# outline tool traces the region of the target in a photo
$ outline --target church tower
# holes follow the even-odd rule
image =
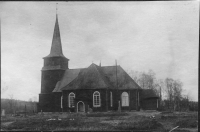
[[[44,59],[44,65],[42,69],[41,89],[41,94],[44,94],[51,93],[55,87],[57,82],[61,79],[66,69],[67,71],[68,67],[68,63],[69,59],[68,59],[63,55],[62,48],[60,33],[59,27],[57,13],[56,15],[56,19],[53,36],[51,48],[50,54],[42,59]]]
[[[42,59],[44,59],[44,63],[43,67],[41,71],[42,72],[41,83],[41,91],[39,95],[38,112],[40,111],[45,112],[51,112],[55,111],[54,95],[52,91],[53,91],[58,81],[60,81],[63,76],[65,72],[68,68],[68,63],[69,59],[68,59],[63,55],[62,48],[60,33],[59,27],[57,13],[56,15],[56,19],[53,36],[50,54],[47,56]]]

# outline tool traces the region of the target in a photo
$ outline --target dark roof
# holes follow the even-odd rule
[[[88,68],[79,69],[75,69],[71,70],[70,69],[66,70],[66,71],[61,81],[58,82],[53,92],[61,92],[62,90],[81,89],[94,89],[92,88],[99,89],[109,88],[112,89],[116,89],[118,83],[118,89],[141,89],[129,75],[119,66],[104,66],[102,67],[95,64],[91,64]],[[117,80],[116,77],[116,72],[117,74]]]
[[[56,20],[55,24],[53,37],[52,41],[51,50],[49,55],[43,58],[52,57],[56,57],[60,56],[61,57],[66,57],[63,55],[62,48],[61,40],[59,27],[57,15],[56,16]]]
[[[157,96],[154,90],[150,89],[142,89],[142,94],[141,92],[142,95],[140,96],[144,99],[151,98],[159,98],[159,96]]]
[[[141,89],[139,85],[136,83],[135,82],[123,69],[122,67],[118,65],[119,66],[109,66],[101,67],[102,70],[106,79],[107,79],[110,84],[116,88],[117,87],[116,83],[117,85],[118,83],[118,89]],[[117,79],[116,77],[117,74]]]
[[[81,69],[67,69],[64,74],[64,75],[61,80],[62,81],[59,81],[56,85],[55,90],[54,88],[53,92],[61,92],[61,90],[60,89],[67,85],[77,77]]]
[[[91,89],[95,88],[100,89],[105,88],[109,88],[109,84],[106,83],[106,82],[99,71],[97,67],[97,66],[98,65],[92,64],[88,67],[89,68],[83,69],[79,72],[79,74],[73,81],[63,88],[62,89],[62,90],[79,89]]]

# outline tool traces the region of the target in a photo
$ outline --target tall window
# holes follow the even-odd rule
[[[74,103],[75,94],[72,92],[71,94],[70,92],[68,99],[69,103],[69,107],[74,107],[75,106]]]
[[[129,106],[129,96],[127,92],[123,92],[121,96],[122,102],[122,106]]]
[[[138,94],[138,106],[140,106],[140,102],[139,91]]]
[[[61,96],[61,108],[63,108],[63,96]]]
[[[100,93],[97,91],[96,90],[93,94],[93,106],[96,107],[100,107],[101,103],[100,97]]]
[[[112,92],[110,92],[110,102],[111,108],[113,105],[113,101]]]

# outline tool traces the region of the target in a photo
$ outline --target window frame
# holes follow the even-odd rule
[[[63,94],[61,97],[61,108],[63,108]]]
[[[110,94],[110,106],[113,107],[113,96],[111,91]]]
[[[69,92],[68,99],[68,107],[70,108],[74,108],[75,106],[75,101],[74,103],[75,96],[75,95],[72,91],[70,94]],[[70,97],[73,97],[73,104],[74,102],[73,106],[71,105],[71,101]],[[71,95],[72,95],[73,96],[71,96]]]
[[[121,106],[124,107],[129,107],[129,101],[130,103],[129,99],[129,95],[128,92],[123,92],[121,95]],[[123,95],[126,94],[128,96]],[[125,101],[125,105],[124,103]]]
[[[100,92],[96,91],[93,93],[93,107],[101,107],[101,99]],[[98,104],[95,104],[96,101],[94,100],[98,98],[99,99],[99,100]],[[98,93],[98,95],[94,95],[97,93]],[[94,97],[98,97],[97,98],[96,98]]]

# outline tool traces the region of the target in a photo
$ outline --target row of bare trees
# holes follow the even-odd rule
[[[183,110],[183,107],[189,107],[189,101],[188,96],[183,94],[183,83],[179,80],[175,80],[171,78],[161,79],[157,79],[156,76],[155,72],[152,70],[150,70],[147,72],[129,71],[127,72],[140,87],[144,89],[150,89],[154,90],[161,100],[161,106],[165,109],[170,110],[179,111]]]
[[[168,107],[171,111],[172,109],[175,110],[181,110],[181,101],[183,101],[184,97],[182,94],[183,88],[182,90],[183,83],[179,80],[174,80],[171,78],[166,78],[165,81],[166,87],[165,91],[167,96],[168,101],[169,99],[169,103]]]
[[[147,72],[142,72],[134,71],[130,71],[128,72],[129,74],[133,79],[141,88],[146,89],[153,89],[158,95],[162,95],[163,93],[161,89],[164,85],[164,81],[160,79],[158,80],[157,81],[155,72],[152,71],[154,70],[150,70]]]
[[[20,112],[22,112],[33,113],[37,111],[37,103],[36,101],[32,101],[31,97],[29,100],[30,101],[23,101],[14,99],[14,98],[13,94],[10,94],[9,97],[9,99],[1,99],[1,109],[4,109],[5,110],[7,114],[14,114]]]

